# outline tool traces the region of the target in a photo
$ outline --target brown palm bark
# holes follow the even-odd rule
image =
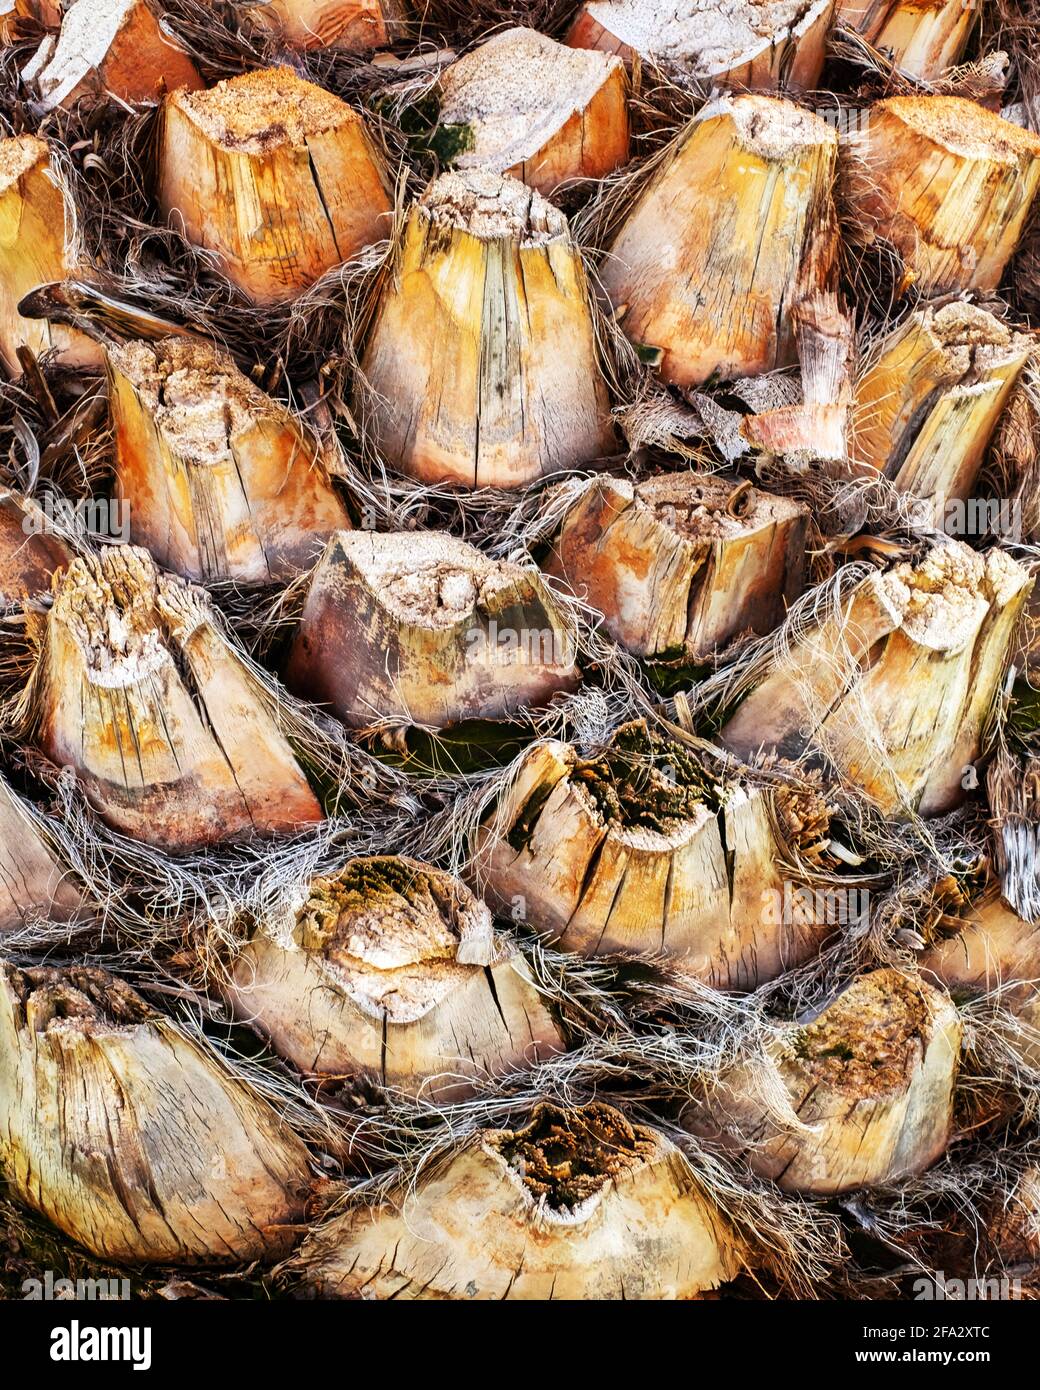
[[[800,595],[804,578],[808,512],[801,504],[771,495],[724,476],[689,472],[663,475],[637,484],[611,477],[592,479],[566,515],[548,567],[604,617],[604,629],[628,650],[643,658],[705,660],[742,634],[766,634],[782,621],[788,604]]]
[[[339,873],[311,882],[307,899],[287,933],[261,926],[234,962],[231,998],[237,1017],[253,1023],[279,1052],[303,1072],[363,1080],[440,1103],[465,1099],[489,1081],[541,1061],[563,1048],[561,1037],[520,956],[495,936],[490,911],[458,880],[446,872],[404,857],[352,859]]]
[[[900,70],[928,81],[937,79],[961,60],[979,12],[976,6],[965,0],[836,0],[835,21],[860,35],[877,48],[884,50]]]
[[[22,318],[17,309],[23,297],[40,285],[63,279],[73,270],[66,253],[67,222],[64,195],[50,168],[50,152],[45,141],[29,134],[0,140],[0,361],[10,375],[20,375],[17,348],[26,346],[38,357],[54,349],[57,358],[70,367],[98,368],[103,360],[101,347],[79,331],[47,321]]]
[[[962,1028],[957,1010],[945,992],[890,968],[858,977],[812,1019],[786,1026],[763,1054],[728,1070],[691,1120],[691,1127],[744,1157],[754,1173],[776,1182],[783,1191],[830,1194],[886,1184],[923,1171],[943,1155],[952,1133],[954,1087],[958,1073]]]
[[[228,643],[203,593],[158,570],[146,550],[119,546],[71,563],[55,590],[54,603],[43,625],[29,699],[38,742],[53,762],[73,768],[86,796],[109,824],[128,835],[175,853],[250,835],[294,830],[322,819],[322,811],[276,721],[274,701]]]
[[[460,152],[453,161],[458,169],[483,167],[518,178],[547,197],[568,180],[603,177],[627,161],[629,153],[628,80],[621,60],[600,53],[570,49],[529,28],[514,28],[499,34],[454,62],[441,77],[439,123],[442,135],[458,143]]]
[[[726,379],[754,375],[796,362],[795,307],[832,286],[838,242],[831,198],[838,138],[827,122],[789,101],[745,94],[714,101],[703,108],[637,200],[614,239],[601,276],[626,335],[646,353],[657,357],[663,378],[683,387],[698,386],[714,376]]]
[[[57,852],[49,842],[42,824],[0,776],[0,934],[26,925],[36,920],[64,922],[77,917],[85,910],[81,893],[69,871],[61,865]]]
[[[338,48],[361,52],[384,47],[402,35],[410,6],[402,0],[273,0],[258,11],[258,18],[268,23],[295,44],[308,49]]]
[[[848,236],[857,244],[887,243],[901,256],[908,278],[925,298],[968,290],[996,291],[1006,265],[1018,245],[1040,182],[1040,137],[962,97],[917,95],[891,98],[870,105],[861,124],[843,141],[842,195]]]
[[[520,487],[550,473],[584,466],[615,448],[606,387],[600,370],[587,283],[581,259],[571,239],[566,218],[557,208],[516,180],[480,170],[440,175],[410,212],[392,283],[387,284],[362,361],[363,381],[357,407],[389,464],[424,483],[447,482],[466,487]]]
[[[521,1129],[483,1130],[442,1168],[422,1178],[415,1192],[398,1191],[378,1208],[354,1207],[311,1234],[298,1260],[307,1285],[321,1297],[421,1300],[691,1299],[734,1278],[747,1259],[740,1240],[693,1175],[678,1149],[660,1131],[630,1123],[609,1105],[596,1103],[566,1111],[547,1104],[537,1106]]]
[[[816,87],[826,59],[826,43],[834,8],[834,0],[793,0],[777,5],[733,4],[722,7],[707,0],[689,0],[662,7],[653,0],[585,0],[570,30],[567,41],[574,46],[596,48],[620,55],[630,65],[637,55],[648,62],[674,65],[713,85],[738,89],[806,91]]]
[[[327,705],[347,724],[360,728],[388,720],[438,728],[466,719],[502,719],[522,708],[545,705],[556,692],[577,686],[575,626],[535,568],[489,560],[475,548],[447,533],[415,532],[383,534],[357,531],[334,536],[315,570],[287,666],[286,679],[291,688]]]
[[[917,564],[904,560],[885,573],[874,571],[839,605],[794,639],[788,653],[746,698],[721,732],[722,743],[744,758],[768,749],[797,760],[809,751],[821,754],[893,817],[942,815],[963,802],[969,783],[967,773],[980,755],[983,730],[1010,658],[1016,627],[1032,583],[1024,568],[999,549],[979,554],[959,541],[934,545]]]
[[[227,275],[254,302],[269,303],[293,298],[332,267],[350,259],[361,248],[390,234],[390,206],[385,169],[360,113],[331,94],[297,77],[289,68],[269,68],[224,81],[205,92],[179,91],[164,105],[158,194],[161,210],[193,243],[217,253]]]
[[[691,974],[723,989],[751,989],[813,955],[836,924],[796,903],[785,912],[785,871],[777,824],[799,825],[793,837],[809,855],[826,849],[829,820],[827,806],[815,795],[803,800],[736,785],[722,791],[688,753],[638,724],[622,725],[601,757],[582,759],[571,746],[555,741],[534,744],[523,756],[489,816],[474,834],[469,880],[507,916],[524,920],[564,950],[590,955],[615,952],[666,954]]]
[[[264,582],[290,578],[311,566],[331,533],[350,526],[348,514],[331,483],[317,439],[308,428],[238,371],[230,357],[210,344],[187,338],[170,338],[155,342],[131,341],[107,353],[110,407],[116,447],[116,491],[129,504],[131,540],[148,548],[158,564],[192,579]]]
[[[50,591],[53,575],[68,565],[72,557],[70,549],[51,529],[46,515],[35,502],[7,489],[0,489],[0,608],[12,608]]]
[[[184,1034],[125,984],[99,969],[85,967],[20,969],[0,962],[0,1158],[13,1191],[66,1234],[99,1257],[131,1263],[240,1263],[252,1260],[271,1261],[288,1253],[302,1224],[311,1183],[307,1149],[255,1090],[239,1081],[208,1048]]]
[[[56,40],[46,39],[22,75],[36,85],[43,108],[71,107],[85,98],[98,99],[109,93],[126,102],[152,102],[179,88],[194,90],[203,86],[202,78],[188,53],[160,28],[156,15],[145,0],[76,0],[65,9]]]

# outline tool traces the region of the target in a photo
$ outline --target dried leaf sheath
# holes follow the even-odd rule
[[[302,80],[286,67],[247,73],[201,93],[179,92],[167,99],[163,113],[158,199],[163,215],[182,228],[188,240],[218,253],[227,275],[255,302],[268,303],[293,298],[333,266],[348,260],[362,247],[390,234],[390,204],[382,164],[359,113],[324,90]]]
[[[316,441],[308,429],[239,372],[229,357],[207,343],[172,337],[155,343],[131,342],[108,350],[109,397],[116,445],[116,488],[129,505],[132,541],[147,547],[158,563],[191,579],[264,582],[290,578],[309,568],[331,533],[350,526],[346,509],[334,491]]]
[[[15,1192],[71,1237],[98,1256],[133,1263],[238,1263],[256,1259],[270,1262],[291,1250],[311,1185],[307,1149],[254,1091],[232,1076],[216,1056],[148,1006],[134,991],[102,970],[83,967],[20,970],[0,962],[0,1160]]]
[[[838,138],[825,121],[790,102],[759,96],[725,97],[702,108],[622,224],[603,266],[602,279],[628,337],[648,350],[661,350],[660,372],[666,380],[685,387],[700,385],[713,376],[729,379],[769,371],[796,361],[795,306],[832,285],[837,244],[831,197]]]
[[[1040,182],[1040,137],[997,116],[966,98],[938,96],[891,97],[870,106],[858,127],[842,140],[842,191],[848,237],[864,245],[883,240],[896,249],[917,289],[926,297],[970,289],[996,291],[1007,262],[1018,245]]]
[[[307,900],[286,931],[261,927],[235,961],[230,995],[238,1018],[253,1022],[279,1052],[304,1072],[358,1078],[443,1103],[461,1100],[492,1078],[533,1065],[563,1048],[561,1038],[519,955],[494,936],[491,913],[463,884],[445,872],[406,858],[387,857],[351,860],[340,872],[311,883]]]
[[[539,1105],[521,1130],[480,1131],[466,1147],[435,1172],[424,1176],[416,1192],[399,1191],[373,1212],[360,1206],[337,1217],[315,1232],[300,1251],[299,1266],[306,1282],[320,1297],[372,1296],[383,1299],[569,1300],[574,1299],[685,1299],[716,1287],[736,1275],[744,1259],[740,1241],[689,1170],[679,1151],[663,1134],[643,1125],[632,1126],[611,1106],[596,1103],[570,1111]],[[570,1189],[565,1174],[580,1174]]]
[[[49,148],[44,141],[28,134],[0,140],[0,360],[11,376],[21,374],[16,350],[23,345],[40,355],[54,348],[68,366],[88,368],[102,364],[101,348],[79,331],[45,321],[22,318],[16,310],[21,299],[37,286],[64,278],[72,268],[66,258],[66,210],[63,194],[51,170]]]
[[[410,213],[393,283],[386,288],[364,356],[359,408],[385,458],[397,469],[424,482],[450,482],[465,487],[517,487],[563,469],[580,467],[614,450],[606,387],[600,372],[585,274],[562,212],[516,180],[478,171],[440,176]]]
[[[53,606],[43,624],[35,671],[23,701],[40,746],[55,763],[73,767],[87,797],[111,825],[138,839],[176,853],[256,833],[291,830],[321,820],[322,811],[275,720],[271,700],[223,636],[203,594],[158,570],[144,549],[113,546],[95,559],[76,559],[56,586]]]
[[[57,853],[46,838],[46,832],[29,809],[0,776],[0,933],[23,926],[34,919],[64,921],[79,915],[84,908],[81,894],[68,870],[60,864]]]

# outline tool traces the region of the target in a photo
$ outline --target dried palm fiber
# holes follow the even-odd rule
[[[307,1149],[276,1113],[205,1045],[190,1037],[119,980],[101,969],[86,967],[20,969],[0,961],[0,1158],[14,1193],[98,1256],[134,1263],[223,1263],[278,1259],[292,1249],[312,1184]]]
[[[49,147],[45,141],[29,134],[0,139],[0,361],[11,376],[20,373],[17,348],[27,347],[38,356],[54,348],[63,365],[88,368],[101,365],[101,348],[83,334],[62,326],[23,318],[18,312],[18,304],[26,294],[40,285],[63,278],[73,269],[66,250],[69,230],[67,202],[51,166]]]
[[[562,470],[580,467],[614,450],[606,386],[602,376],[585,273],[564,215],[535,191],[516,180],[483,170],[444,173],[432,183],[408,215],[392,279],[386,285],[364,353],[356,407],[380,452],[393,467],[425,483],[450,482],[466,487],[517,487]]]
[[[778,638],[775,663],[721,731],[722,744],[746,759],[764,748],[795,759],[821,753],[891,817],[942,815],[963,801],[967,783],[966,772],[980,755],[984,729],[1010,657],[1016,625],[1032,583],[1026,570],[1000,549],[978,554],[960,541],[935,541],[917,562],[902,560],[885,572],[873,571],[848,593]]]
[[[437,727],[472,718],[499,719],[522,708],[546,703],[556,692],[576,687],[576,636],[573,621],[535,568],[490,559],[465,542],[443,532],[376,533],[359,531],[335,535],[314,570],[285,673],[289,688],[327,705],[345,723],[361,727],[387,720]]]
[[[356,1206],[313,1231],[301,1249],[297,1262],[306,1285],[320,1297],[368,1296],[383,1299],[689,1299],[729,1281],[741,1270],[745,1257],[741,1241],[692,1172],[682,1154],[664,1134],[642,1124],[631,1124],[612,1106],[597,1102],[570,1109],[538,1104],[518,1129],[480,1130],[465,1147],[420,1179],[416,1190],[400,1189],[374,1210]]]
[[[785,1026],[760,1054],[737,1062],[723,1073],[716,1088],[691,1107],[685,1119],[691,1128],[742,1155],[755,1173],[776,1182],[784,1191],[829,1194],[889,1183],[924,1170],[942,1155],[950,1139],[962,1033],[960,1016],[946,992],[889,967],[858,977],[812,1017]]]
[[[229,356],[212,345],[184,337],[151,342],[130,341],[107,351],[110,408],[115,438],[116,491],[130,506],[131,540],[148,548],[159,565],[192,579],[258,582],[291,578],[310,567],[333,531],[350,527],[347,511],[331,484],[319,442],[311,430],[244,376]]]
[[[158,101],[165,93],[182,88],[196,90],[204,84],[190,55],[163,30],[148,0],[74,0],[64,10],[57,38],[45,38],[30,63],[23,69],[22,78],[36,89],[42,110],[71,106],[87,97],[98,101],[110,94],[125,102]]]
[[[20,798],[0,774],[0,934],[22,927],[37,918],[47,921],[68,921],[86,910],[81,893],[68,869],[60,861],[59,854],[50,842],[44,820]]]
[[[848,238],[861,248],[881,241],[895,249],[904,264],[906,278],[924,298],[971,289],[991,291],[998,287],[1006,265],[1019,242],[1040,181],[1040,137],[961,97],[921,95],[890,98],[870,105],[860,123],[842,138],[840,197]]]
[[[977,305],[956,301],[939,308],[924,306],[871,346],[856,384],[852,420],[851,459],[884,472],[900,490],[933,503],[937,525],[941,526],[948,501],[966,501],[972,494],[989,441],[1022,369],[1038,348],[1033,334],[1019,332]]]
[[[451,137],[460,150],[452,162],[458,169],[485,168],[516,177],[548,197],[564,182],[578,178],[602,178],[627,161],[629,153],[628,80],[621,61],[600,53],[570,49],[529,28],[518,27],[499,33],[449,66],[440,78],[438,125],[443,138]]]
[[[833,286],[837,240],[831,197],[838,138],[826,121],[788,101],[757,95],[724,97],[703,107],[670,150],[622,223],[602,267],[602,280],[626,335],[658,363],[663,379],[684,387],[699,386],[711,378],[734,379],[793,364],[796,358],[794,307]]]
[[[205,593],[160,570],[142,548],[119,546],[74,561],[55,582],[53,604],[47,616],[36,621],[36,666],[20,701],[25,728],[54,763],[73,768],[85,795],[110,825],[139,840],[174,853],[251,835],[293,830],[320,820],[323,813],[278,725],[276,703],[228,641]]]
[[[259,20],[270,25],[286,38],[307,49],[335,48],[361,52],[385,47],[403,35],[412,7],[410,0],[271,0],[255,12]]]
[[[722,88],[805,91],[816,87],[825,63],[827,37],[834,9],[834,0],[689,0],[663,7],[654,0],[585,0],[569,32],[568,42],[575,46],[596,48],[619,54],[630,64],[636,55],[655,64],[671,65]]]
[[[677,958],[685,972],[724,989],[752,989],[813,955],[834,926],[793,902],[785,913],[784,883],[792,877],[777,827],[786,801],[798,812],[789,821],[807,856],[827,848],[830,810],[818,795],[768,790],[721,777],[682,747],[637,721],[619,727],[599,757],[582,758],[573,746],[554,740],[535,743],[517,760],[491,809],[474,831],[469,877],[488,900],[508,916],[521,917],[563,950],[587,955],[642,952]]]
[[[7,488],[0,488],[0,608],[14,608],[26,600],[50,592],[53,573],[66,567],[72,558],[71,549],[52,529],[45,513],[35,501]]]
[[[928,81],[940,78],[962,58],[978,14],[976,7],[965,0],[835,0],[835,22],[850,29],[890,55],[893,62],[901,71]]]
[[[705,659],[744,633],[767,634],[783,620],[787,604],[799,595],[803,586],[809,514],[802,504],[755,489],[731,477],[691,472],[661,475],[636,484],[609,476],[588,480],[567,513],[547,567],[604,617],[604,629],[628,650],[641,657]]]
[[[936,936],[918,958],[921,975],[929,981],[937,980],[956,995],[969,991],[998,995],[1000,1004],[1034,1030],[1040,1022],[1040,927],[1022,919],[992,887],[969,909],[955,930]],[[1012,1039],[1012,1044],[1032,1066],[1040,1062],[1040,1047],[1031,1033]]]
[[[1000,880],[1003,897],[1015,911],[1032,923],[1040,922],[1040,761],[1032,742],[1017,750],[1002,736],[996,740],[996,749],[986,771],[986,789],[989,806],[994,865]]]
[[[1023,1170],[1012,1187],[990,1205],[987,1235],[1004,1266],[1033,1266],[1040,1261],[1040,1167],[1034,1162]]]
[[[530,1066],[562,1049],[562,1039],[520,954],[495,936],[490,911],[453,875],[401,855],[351,859],[339,872],[311,881],[306,900],[290,923],[261,925],[234,961],[229,992],[236,1016],[260,1029],[278,1052],[305,1073],[357,1077],[441,1103],[467,1098],[481,1082]]]
[[[182,229],[189,241],[217,253],[226,275],[252,300],[263,305],[295,297],[331,268],[390,233],[390,202],[385,169],[361,114],[341,100],[283,67],[249,72],[202,92],[176,92],[163,106],[158,197],[162,214]]]

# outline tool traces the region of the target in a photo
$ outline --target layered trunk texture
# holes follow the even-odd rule
[[[910,316],[869,351],[855,388],[851,454],[854,462],[883,471],[900,490],[932,502],[937,526],[943,526],[947,501],[966,501],[971,495],[989,442],[1022,369],[1037,349],[1036,336],[1016,331],[978,306],[956,301],[936,310],[928,306]]]
[[[228,277],[254,302],[269,303],[293,298],[327,271],[390,233],[390,204],[384,166],[359,112],[323,89],[302,80],[286,67],[250,72],[202,92],[178,91],[166,101],[163,115],[158,196],[161,210],[193,243],[217,253]]]
[[[253,1089],[236,1080],[216,1056],[149,1007],[138,994],[102,970],[85,967],[18,969],[0,962],[0,1157],[13,1192],[88,1250],[100,1257],[132,1263],[218,1263],[273,1260],[287,1254],[303,1219],[311,1182],[306,1148]]]
[[[862,122],[843,140],[842,191],[847,237],[861,245],[885,242],[901,256],[908,278],[924,298],[969,290],[996,291],[1006,265],[1019,242],[1040,181],[1040,136],[998,117],[969,99],[949,96],[914,96],[890,98],[870,105]]]
[[[722,6],[711,0],[686,0],[662,7],[653,0],[586,0],[569,31],[568,42],[574,46],[600,49],[622,56],[629,64],[637,56],[655,65],[674,66],[714,86],[747,89],[805,91],[816,87],[824,66],[827,41],[835,0],[782,0],[778,3],[748,0]]]
[[[258,833],[294,830],[322,819],[322,811],[275,719],[276,703],[228,643],[203,593],[158,570],[146,550],[120,546],[72,563],[55,588],[54,602],[44,625],[30,695],[37,739],[52,761],[73,768],[87,797],[109,824],[131,836],[175,852]]]
[[[950,990],[1001,991],[1002,999],[1015,1009],[1034,1004],[1040,989],[1040,927],[1023,920],[997,893],[991,892],[976,904],[960,929],[933,942],[919,957],[920,968],[925,977],[937,979]]]
[[[49,842],[42,822],[11,789],[4,778],[0,775],[0,934],[23,927],[37,920],[64,922],[79,916],[83,908],[82,896],[71,874],[61,865],[58,854]]]
[[[38,286],[62,279],[73,269],[66,256],[66,212],[64,196],[50,168],[50,153],[46,142],[29,134],[0,140],[0,361],[12,377],[20,374],[17,348],[28,347],[37,357],[52,350],[66,366],[88,368],[101,366],[102,349],[85,335],[73,329],[46,321],[23,318],[17,308],[23,297]]]
[[[146,0],[75,0],[65,10],[57,38],[46,38],[21,76],[35,84],[43,108],[70,107],[86,97],[97,99],[108,92],[126,102],[152,102],[179,88],[194,90],[203,86],[199,72],[185,50],[160,29],[159,23]]]
[[[209,344],[186,338],[170,338],[156,342],[133,341],[108,350],[109,401],[116,448],[116,493],[129,504],[132,541],[147,547],[159,564],[191,579],[266,582],[288,579],[311,567],[332,532],[350,527],[349,517],[328,476],[317,440],[289,411],[269,398],[236,368],[229,356]]]
[[[460,150],[453,163],[460,169],[485,168],[514,176],[548,197],[562,184],[577,178],[602,178],[627,161],[629,154],[628,80],[621,60],[604,54],[567,48],[532,29],[518,28],[505,31],[451,64],[440,82],[439,134],[442,142],[450,140]]]
[[[876,47],[888,53],[897,67],[904,72],[928,81],[935,80],[960,61],[979,12],[977,7],[968,0],[836,0],[835,21],[856,32]]]
[[[356,1079],[442,1103],[460,1100],[499,1076],[531,1066],[563,1049],[563,1042],[518,953],[495,937],[490,911],[449,873],[404,857],[355,858],[336,875],[312,881],[306,903],[284,930],[259,929],[234,963],[231,999],[237,1016],[258,1028],[280,1054],[303,1072]]]
[[[449,482],[465,487],[518,487],[560,470],[582,467],[615,448],[606,387],[600,370],[586,275],[563,213],[520,181],[477,170],[440,175],[410,212],[392,282],[387,285],[365,353],[359,407],[381,452],[393,467],[426,483]]]
[[[813,1019],[791,1025],[755,1059],[732,1066],[690,1120],[691,1128],[743,1156],[753,1171],[789,1192],[832,1194],[889,1183],[924,1170],[942,1156],[950,1139],[962,1033],[958,1012],[945,992],[890,968],[858,977]]]
[[[502,719],[523,708],[545,705],[556,692],[577,686],[575,626],[535,568],[490,560],[474,547],[446,533],[416,532],[381,534],[356,530],[332,538],[313,574],[285,677],[291,688],[327,705],[346,724],[363,728],[386,720],[439,728],[465,719]]]
[[[384,47],[401,35],[409,7],[404,0],[273,0],[258,11],[258,16],[295,44],[308,49],[338,48],[360,52]]]
[[[682,387],[698,386],[712,377],[729,379],[757,374],[795,363],[797,355],[794,308],[832,286],[837,246],[832,197],[838,138],[827,122],[788,101],[747,94],[712,102],[700,111],[638,199],[619,230],[603,266],[602,280],[627,336],[658,361],[663,378]]]
[[[783,620],[787,605],[800,595],[804,578],[809,511],[802,505],[719,475],[688,472],[663,475],[637,484],[611,477],[591,479],[565,518],[548,567],[603,616],[604,629],[634,655],[655,659],[707,659],[741,635],[768,633]]]
[[[539,1104],[521,1129],[480,1131],[468,1145],[410,1192],[400,1191],[378,1209],[355,1207],[313,1232],[300,1252],[299,1263],[309,1287],[321,1297],[398,1299],[547,1300],[691,1299],[735,1277],[745,1260],[741,1243],[691,1173],[679,1150],[660,1131],[631,1123],[609,1105],[594,1103],[571,1111]]]
[[[784,889],[789,878],[777,825],[799,829],[791,835],[808,855],[827,847],[829,811],[819,797],[720,785],[682,747],[660,737],[640,722],[622,726],[600,758],[582,759],[571,746],[554,740],[533,745],[523,756],[490,814],[474,835],[469,877],[483,895],[507,916],[520,917],[564,950],[590,955],[615,952],[661,954],[681,960],[683,969],[722,989],[752,989],[813,955],[837,924]]]
[[[17,607],[25,601],[33,599],[50,592],[53,574],[68,565],[72,557],[69,547],[51,531],[48,519],[40,507],[33,501],[7,489],[0,489],[0,609]]]
[[[748,696],[722,731],[722,743],[745,758],[770,749],[794,760],[810,752],[822,753],[842,775],[860,787],[891,817],[942,815],[962,803],[968,770],[980,755],[982,734],[1010,657],[1016,625],[1032,583],[1025,569],[999,549],[979,554],[957,540],[934,545],[918,563],[901,562],[886,572],[873,572],[838,604],[791,641],[789,651]]]

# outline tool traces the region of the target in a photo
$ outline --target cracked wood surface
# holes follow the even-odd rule
[[[0,775],[0,933],[25,926],[34,920],[65,921],[79,916],[85,909],[81,894],[70,871],[60,863],[56,852],[48,841],[37,814],[28,808]]]
[[[73,767],[87,797],[110,825],[134,837],[176,853],[256,833],[287,832],[323,819],[321,809],[276,722],[269,697],[216,628],[201,594],[158,572],[145,550],[112,546],[96,560],[76,560],[56,588],[33,681],[39,744],[53,761]]]
[[[323,92],[322,118],[289,138],[277,118],[281,106],[287,122],[304,108],[309,94],[319,91],[286,69],[267,69],[217,84],[223,99],[239,103],[246,121],[252,103],[264,103],[254,138],[235,132],[221,136],[210,113],[211,93],[172,95],[163,108],[158,199],[161,210],[196,245],[218,252],[226,275],[255,303],[270,303],[294,297],[334,266],[348,260],[364,246],[390,234],[390,203],[383,166],[359,112]]]
[[[466,487],[519,487],[560,470],[582,467],[616,448],[606,387],[599,365],[586,277],[563,215],[517,181],[477,170],[438,178],[410,214],[393,282],[387,286],[363,359],[357,407],[390,465],[426,483],[449,482]]]
[[[876,48],[885,50],[899,69],[927,81],[941,78],[947,70],[960,62],[978,15],[978,8],[969,0],[836,0],[834,22],[857,32]]]
[[[256,1092],[234,1077],[217,1055],[148,1007],[131,989],[103,971],[81,967],[20,970],[0,962],[0,1159],[16,1194],[87,1249],[104,1258],[137,1263],[236,1263],[280,1258],[290,1250],[303,1220],[311,1183],[307,1149]]]
[[[692,121],[683,140],[639,196],[617,234],[602,268],[602,281],[627,336],[639,346],[663,351],[659,370],[665,380],[683,387],[698,386],[712,377],[728,379],[759,374],[797,361],[795,308],[832,286],[837,242],[831,197],[837,152],[837,135],[822,119],[790,102],[752,94],[710,102]]]
[[[446,533],[376,533],[356,531],[337,534],[329,543],[313,575],[286,670],[289,687],[325,704],[346,724],[362,728],[390,719],[438,728],[470,718],[501,719],[523,708],[545,705],[557,691],[575,688],[580,678],[575,666],[576,632],[572,621],[535,568],[488,560],[479,550]]]
[[[48,144],[29,134],[0,140],[0,362],[16,378],[21,372],[16,350],[23,345],[39,356],[55,348],[59,362],[69,367],[89,369],[99,367],[104,358],[101,347],[79,331],[46,320],[24,319],[16,310],[21,299],[38,286],[65,278],[73,268],[66,259],[66,208],[63,194],[51,171]]]
[[[317,441],[308,428],[244,377],[229,357],[211,345],[168,338],[156,344],[133,342],[108,351],[109,403],[115,438],[117,492],[129,502],[132,541],[149,549],[157,563],[191,579],[266,582],[291,579],[312,566],[331,533],[351,526],[347,512],[331,484]]]
[[[786,878],[765,791],[732,786],[716,812],[701,802],[687,818],[661,829],[606,819],[574,772],[578,761],[571,746],[551,740],[529,749],[487,820],[474,835],[469,877],[477,889],[507,915],[520,903],[524,920],[562,949],[586,955],[641,952],[667,955],[683,970],[721,989],[750,990],[815,954],[832,928],[798,909],[773,922],[765,911],[766,902],[782,900]]]
[[[756,1174],[777,1183],[784,1191],[829,1194],[889,1183],[926,1169],[944,1153],[952,1131],[954,1089],[959,1065],[962,1025],[956,1007],[944,991],[889,968],[859,977],[808,1023],[784,1025],[780,1037],[754,1059],[731,1066],[711,1093],[688,1115],[689,1128],[743,1156]]]
[[[996,291],[1007,262],[1016,249],[1040,183],[1040,137],[997,116],[966,98],[925,95],[889,98],[870,105],[860,126],[843,138],[840,184],[847,236],[860,244],[887,243],[900,255],[914,286],[925,298],[972,289]]]
[[[636,484],[608,477],[593,480],[568,512],[546,569],[562,578],[603,617],[605,630],[628,650],[643,658],[683,656],[692,660],[707,659],[733,639],[747,633],[766,634],[778,625],[803,586],[808,512],[802,504],[754,489],[741,495],[738,515],[726,509],[738,486],[737,479],[689,472],[664,475]]]
[[[965,770],[980,756],[983,730],[1009,661],[1016,625],[1033,582],[1026,571],[1001,550],[978,555],[960,541],[935,545],[916,566],[905,562],[884,574],[873,573],[830,612],[793,639],[789,653],[748,696],[722,730],[721,742],[744,759],[769,749],[794,760],[813,750],[824,755],[892,817],[944,815],[965,800]]]
[[[677,1148],[662,1133],[637,1125],[641,1154],[609,1174],[579,1206],[560,1210],[535,1196],[506,1155],[516,1132],[485,1130],[433,1174],[423,1175],[414,1191],[397,1193],[380,1208],[356,1207],[313,1231],[300,1251],[298,1265],[309,1288],[320,1297],[420,1300],[692,1299],[735,1276],[743,1262],[742,1244],[700,1186]],[[565,1112],[570,1123],[581,1125],[584,1111]],[[531,1122],[537,1124],[542,1112],[555,1107],[538,1107]]]

